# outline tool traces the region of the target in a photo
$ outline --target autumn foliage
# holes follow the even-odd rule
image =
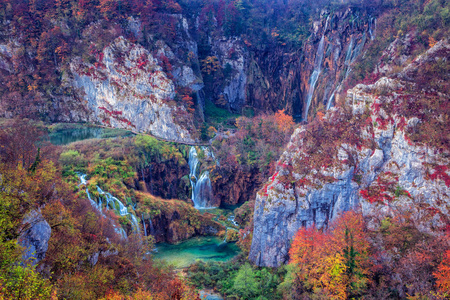
[[[431,234],[420,231],[422,225],[433,215],[425,210],[420,216],[414,215],[410,209],[406,208],[395,212],[395,217],[387,217],[377,220],[372,218],[370,227],[360,213],[352,211],[342,214],[326,229],[319,230],[315,227],[301,228],[294,237],[289,253],[291,269],[289,290],[284,292],[293,299],[317,297],[332,299],[372,298],[379,299],[405,298],[412,297],[430,299],[443,299],[449,296],[450,288],[450,240],[448,235],[438,231]]]
[[[162,299],[198,299],[196,291],[184,281],[178,278],[171,268],[160,264],[156,265],[149,254],[153,248],[153,239],[130,233],[127,240],[123,242],[114,229],[113,224],[118,218],[112,213],[105,212],[110,218],[104,217],[92,207],[88,199],[81,193],[76,193],[78,186],[62,179],[61,166],[57,159],[62,149],[45,143],[45,127],[27,120],[2,122],[0,130],[0,176],[0,299],[7,299]],[[45,256],[36,266],[29,265],[30,261],[21,264],[22,248],[17,244],[21,234],[34,225],[23,222],[24,218],[31,211],[39,211],[51,228],[51,236]],[[110,172],[121,172],[120,166],[109,165]]]
[[[300,286],[299,291],[303,293],[319,292],[333,299],[345,299],[357,296],[368,286],[370,269],[368,236],[365,232],[364,223],[361,215],[354,212],[346,212],[332,226],[328,232],[319,231],[316,227],[303,228],[298,231],[293,241],[289,252],[291,259],[290,264],[295,265],[295,273],[297,282]]]
[[[450,296],[450,250],[448,250],[443,254],[443,259],[439,266],[438,265],[437,271],[433,274],[436,278],[436,283],[439,289],[439,291],[448,296]]]

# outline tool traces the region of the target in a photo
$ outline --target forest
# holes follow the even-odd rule
[[[187,0],[0,0],[0,299],[152,299],[157,300],[240,299],[450,299],[450,62],[450,2],[446,0],[379,0],[375,1]],[[175,256],[190,240],[194,242],[185,258]],[[214,254],[202,252],[209,246]],[[168,257],[172,246],[175,259]]]

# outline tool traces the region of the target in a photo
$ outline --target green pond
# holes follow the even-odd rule
[[[88,126],[80,124],[58,124],[53,128],[49,134],[49,140],[52,144],[57,145],[66,145],[70,143],[82,140],[91,139],[109,138],[121,136],[128,136],[133,135],[133,133],[122,129],[102,128],[103,127]]]
[[[227,261],[235,256],[239,253],[240,249],[235,243],[224,243],[223,240],[217,237],[195,237],[175,245],[163,243],[157,244],[156,247],[157,252],[153,255],[155,259],[161,259],[178,268],[182,268],[187,267],[192,264],[197,260],[216,262],[222,262]]]

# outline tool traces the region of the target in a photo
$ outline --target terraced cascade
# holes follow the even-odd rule
[[[106,199],[105,209],[111,208],[120,214],[120,216],[129,216],[132,226],[134,232],[140,233],[139,224],[134,214],[128,212],[128,208],[124,206],[120,200],[113,196],[109,192],[105,192],[98,186],[96,186],[99,195],[103,195]],[[96,210],[100,212],[102,216],[106,218],[102,211],[103,206],[101,197],[98,199],[97,202],[93,199],[87,187],[88,180],[86,179],[87,175],[85,174],[79,174],[80,183],[79,186],[86,185],[86,193],[91,204]],[[128,239],[125,231],[122,227],[118,227],[114,226],[116,232],[124,239]]]

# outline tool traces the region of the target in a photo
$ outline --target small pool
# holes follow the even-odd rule
[[[227,261],[237,255],[240,251],[239,247],[234,243],[224,243],[223,240],[217,237],[196,237],[175,245],[162,243],[156,245],[157,252],[153,255],[155,259],[162,259],[171,265],[175,266],[177,268],[182,268],[187,267],[192,264],[197,260],[220,262]]]
[[[108,138],[122,136],[129,136],[134,134],[132,132],[121,129],[105,128],[86,125],[80,124],[57,124],[52,132],[49,133],[49,140],[52,144],[57,145],[66,145],[70,143],[82,140],[98,138]]]

